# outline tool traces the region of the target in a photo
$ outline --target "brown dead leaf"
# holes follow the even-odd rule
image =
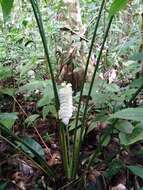
[[[61,164],[61,156],[59,152],[58,151],[54,153],[53,153],[51,158],[52,159],[48,160],[48,165],[51,166],[59,164]]]

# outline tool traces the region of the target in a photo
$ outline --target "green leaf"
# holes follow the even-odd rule
[[[56,109],[54,105],[47,105],[45,106],[44,106],[42,110],[42,111],[43,116],[44,120],[49,113],[53,115],[51,116],[54,116],[56,119],[57,117],[57,113]]]
[[[116,123],[115,128],[124,133],[131,134],[134,128],[134,127],[130,122],[122,120],[120,120]]]
[[[15,121],[16,120],[0,120],[0,124],[3,124],[5,127],[10,128],[14,125]]]
[[[34,123],[34,121],[41,115],[37,114],[34,114],[30,116],[27,118],[26,117],[25,123],[29,124],[28,125],[28,126]]]
[[[136,53],[129,58],[130,60],[139,61],[143,60],[143,53],[141,52],[137,53]]]
[[[5,127],[10,128],[12,127],[15,122],[15,121],[18,117],[17,118],[17,113],[13,112],[14,113],[0,113],[0,123],[4,125]]]
[[[93,92],[91,93],[92,99],[96,105],[98,105],[106,103],[108,96],[105,94],[103,94],[99,92]]]
[[[111,135],[108,135],[104,140],[102,144],[103,146],[107,146],[109,143],[111,139]],[[104,137],[105,137],[104,134],[101,136],[101,142]]]
[[[14,120],[15,120],[19,117],[17,117],[17,113],[16,112],[10,113],[4,112],[6,113],[0,113],[0,119],[3,120],[9,119]]]
[[[0,184],[0,189],[2,190],[6,189],[6,188],[8,184],[8,182],[2,182],[4,183]]]
[[[9,96],[14,97],[15,91],[15,89],[13,88],[5,88],[1,90],[0,91],[2,94],[5,94]]]
[[[10,68],[9,67],[0,65],[0,80],[4,80],[12,76],[12,73]]]
[[[121,132],[119,135],[120,140],[121,144],[122,144],[126,146],[133,144],[139,141],[143,140],[143,132],[141,128],[135,128],[132,133],[133,134],[126,134]]]
[[[113,114],[112,114],[110,118],[117,118],[129,120],[138,121],[143,121],[143,108],[126,108],[128,109],[124,109]]]
[[[49,107],[48,106],[44,106],[42,110],[43,119],[46,119],[46,117],[49,113]]]
[[[74,120],[70,123],[69,130],[70,131],[75,130],[75,125],[76,121]],[[79,119],[78,126],[82,125],[81,124],[81,121]],[[77,126],[77,128],[78,128],[78,127]]]
[[[143,83],[143,77],[142,76],[137,79],[133,80],[133,81],[129,86],[130,88],[139,88]],[[135,89],[135,90],[136,90],[137,89]]]
[[[87,134],[93,130],[97,127],[97,122],[92,122],[94,123],[90,123],[92,124],[88,127]],[[81,123],[80,122],[80,124],[81,124]]]
[[[106,103],[106,102],[108,98],[107,92],[100,92],[100,88],[102,87],[103,89],[103,85],[104,85],[106,89],[106,87],[104,83],[106,82],[102,81],[97,80],[97,83],[94,83],[92,90],[91,95],[93,101],[96,105],[97,106],[101,105],[102,104]],[[86,95],[88,94],[89,87],[90,85],[89,83],[85,83],[84,90],[83,89],[83,94]],[[109,90],[108,88],[107,91]]]
[[[44,155],[45,157],[44,151],[42,147],[38,142],[31,138],[27,137],[26,136],[23,140],[23,142],[24,142],[28,145],[36,152],[42,157],[44,158]],[[34,155],[31,151],[31,150],[27,148],[24,144],[20,143],[18,143],[21,148],[27,153],[30,154],[31,157],[34,157]]]
[[[119,135],[120,143],[123,145],[127,146],[129,143],[128,137],[127,134],[120,132]]]
[[[31,82],[26,84],[27,85],[25,85],[21,87],[20,88],[18,92],[24,92],[31,93],[36,90],[40,90],[40,92],[43,92],[45,96],[47,92],[47,94],[50,98],[54,97],[54,93],[53,91],[52,84],[51,80],[44,81],[40,80],[35,80]]]
[[[105,87],[107,91],[107,92],[116,93],[114,92],[119,92],[120,90],[120,89],[118,85],[113,83],[114,84],[106,84]]]
[[[3,14],[4,21],[6,21],[7,20],[9,15],[10,15],[12,7],[13,7],[13,4],[14,0],[0,0],[1,5]]]
[[[111,5],[109,12],[109,17],[113,16],[126,6],[126,5],[128,2],[128,0],[114,0],[112,4]]]
[[[108,169],[106,170],[105,175],[107,178],[111,178],[119,172],[119,171],[123,166],[123,162],[120,160],[113,160],[110,164]]]
[[[49,98],[49,96],[47,95],[43,96],[37,103],[37,107],[42,107],[50,103]]]
[[[135,175],[143,179],[143,167],[135,166],[128,166],[127,168]]]
[[[57,113],[56,109],[54,105],[50,105],[48,106],[49,108],[49,113],[53,114],[51,115],[54,116],[56,118],[57,117]]]

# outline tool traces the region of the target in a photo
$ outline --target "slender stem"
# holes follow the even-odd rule
[[[40,134],[37,128],[34,126],[34,130],[35,130],[38,136],[45,147],[46,150],[49,154],[50,158],[52,158],[52,155],[49,148],[48,147]]]
[[[54,76],[51,63],[50,60],[48,50],[46,38],[44,30],[41,16],[38,5],[37,0],[30,0],[31,4],[32,5],[35,16],[39,29],[43,44],[45,52],[45,54],[47,58],[49,68],[53,85],[54,92],[55,96],[56,104],[56,109],[58,112],[59,108],[59,101],[58,94],[57,90]],[[69,158],[68,145],[66,134],[64,127],[65,127],[61,122],[60,124],[60,133],[59,131],[60,139],[60,145],[62,154],[63,162],[65,173],[66,176],[69,177]]]
[[[79,116],[81,105],[82,96],[83,92],[84,86],[85,83],[88,70],[88,68],[89,64],[92,51],[94,44],[95,39],[97,32],[98,27],[101,16],[102,11],[104,6],[105,0],[103,0],[101,5],[99,13],[95,27],[93,37],[91,43],[89,52],[86,64],[84,75],[81,89],[80,94],[79,102],[78,107],[76,118],[75,127],[76,131],[75,129],[74,138],[73,152],[72,161],[71,168],[73,168],[73,166],[75,159],[75,155],[76,157],[75,153],[76,143],[77,129]]]
[[[50,157],[52,157],[51,152],[50,154],[50,149],[48,147],[40,134],[37,129],[34,125],[34,121],[33,123],[33,127],[41,141],[45,147],[47,152],[49,153]],[[17,104],[25,116],[28,117],[27,113],[25,111],[22,107],[14,96],[12,96],[14,100]]]
[[[65,127],[63,123],[60,123],[60,134],[59,132],[60,136],[60,145],[62,154],[62,158],[64,169],[65,174],[67,178],[70,178],[69,171],[70,167],[69,169],[69,153],[68,155],[69,151],[67,147],[68,142],[67,144],[67,142],[65,129],[66,125]]]
[[[38,5],[37,0],[30,0],[33,10],[37,23],[39,30],[40,34],[43,44],[45,52],[45,54],[47,59],[46,66],[46,68],[48,63],[48,65],[52,81],[55,98],[56,104],[56,109],[58,112],[59,108],[59,101],[57,89],[54,76],[52,66],[50,59],[49,54],[47,43],[46,37],[44,29],[41,15]]]
[[[94,44],[95,39],[98,27],[101,16],[102,11],[104,6],[105,0],[103,0],[101,6],[97,20],[97,22],[95,26],[93,37],[92,39],[90,48],[86,64],[84,75],[82,84],[82,88],[81,88],[79,101],[77,113],[76,118],[75,128],[76,126],[77,128],[79,116],[81,104],[82,95],[83,93],[84,85],[85,83],[88,70],[88,68],[89,64],[92,51]]]
[[[109,31],[113,18],[113,16],[112,16],[109,21],[107,29],[103,40],[102,45],[100,49],[100,50],[97,60],[95,68],[91,82],[88,94],[87,99],[85,106],[83,117],[82,124],[82,131],[83,131],[86,118],[87,108],[88,110],[88,105],[90,98],[90,97],[92,90],[95,78],[99,65],[102,54],[102,52],[104,48],[105,43],[108,36]]]
[[[78,163],[80,149],[82,141],[82,137],[84,129],[86,118],[86,117],[88,106],[89,101],[92,89],[94,82],[95,77],[98,69],[102,53],[102,52],[104,48],[105,43],[108,36],[109,31],[113,18],[113,16],[112,16],[109,21],[105,35],[101,46],[99,54],[97,60],[95,68],[91,82],[88,94],[87,99],[85,106],[82,122],[82,126],[80,130],[80,137],[76,135],[75,142],[75,154],[76,158],[74,158],[74,159],[75,164],[74,162],[73,172],[72,174],[73,178],[74,178],[76,174],[76,170]]]

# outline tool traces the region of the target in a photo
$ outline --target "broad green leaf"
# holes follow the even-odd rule
[[[38,142],[31,138],[27,137],[26,137],[22,140],[28,145],[36,152],[41,156],[44,158],[45,154],[44,155],[44,151],[42,147]],[[26,147],[21,143],[18,143],[21,148],[27,153],[29,153],[31,157],[34,157],[34,154]]]
[[[0,184],[0,189],[3,190],[7,188],[8,182],[4,182]]]
[[[54,105],[50,105],[48,106],[49,108],[49,113],[50,113],[55,117],[57,117],[57,113],[56,109]]]
[[[105,138],[102,144],[103,146],[107,146],[109,143],[111,139],[111,135],[108,135],[106,138],[103,134],[101,137],[101,142],[104,137],[105,137]]]
[[[49,100],[49,96],[47,95],[43,96],[37,103],[37,107],[42,107],[48,104],[49,102],[50,104]]]
[[[97,122],[94,122],[88,127],[87,134],[93,130],[97,127]]]
[[[129,58],[130,60],[139,61],[143,60],[143,53],[141,51],[140,53],[136,53]]]
[[[6,21],[11,12],[11,8],[12,10],[14,0],[0,0],[1,5],[3,14],[4,21]]]
[[[135,166],[128,166],[127,168],[135,175],[143,179],[143,167]]]
[[[10,68],[9,67],[0,65],[0,80],[4,80],[12,76],[12,73]]]
[[[3,120],[9,119],[14,120],[18,119],[17,118],[17,113],[16,112],[10,113],[4,112],[6,113],[0,113],[0,119]]]
[[[115,128],[124,133],[131,134],[134,128],[134,127],[130,122],[122,120],[120,120],[116,123]]]
[[[93,102],[97,105],[95,106],[100,105],[106,103],[108,96],[105,94],[104,94],[97,92],[92,92],[92,96],[91,94]]]
[[[9,120],[11,119],[7,120],[9,119],[5,120],[0,120],[0,124],[2,124],[6,127],[10,129],[14,124],[15,122],[15,120]]]
[[[43,119],[46,119],[46,117],[49,113],[49,107],[48,106],[44,106],[42,110]]]
[[[103,88],[107,82],[98,78],[95,79],[96,82],[94,82],[92,90],[93,95],[95,91],[96,92],[97,92],[101,89],[99,88]],[[89,82],[86,82],[84,86],[83,94],[86,95],[87,95],[89,90],[90,84]]]
[[[139,141],[142,141],[143,139],[143,130],[140,128],[135,128],[132,132],[132,134],[126,134],[121,132],[120,134],[119,132],[119,135],[120,143],[126,146],[133,144]]]
[[[109,12],[109,17],[113,16],[114,15],[124,8],[128,2],[128,0],[114,0],[112,4],[111,5]]]
[[[18,117],[17,118],[17,113],[13,112],[14,113],[0,113],[0,123],[4,125],[5,127],[10,128],[14,125],[15,122]]]
[[[143,77],[139,77],[138,79],[133,80],[133,81],[130,85],[129,87],[131,88],[139,88],[143,83]],[[135,89],[135,90],[136,90],[137,89]]]
[[[47,94],[50,98],[54,97],[54,93],[53,91],[52,84],[51,80],[44,81],[42,80],[35,80],[31,82],[26,84],[27,85],[25,85],[21,87],[20,88],[18,92],[24,92],[31,93],[36,90],[40,90],[39,91],[44,93],[45,96],[46,94],[47,92]]]
[[[107,91],[107,92],[116,93],[114,92],[119,92],[120,90],[119,86],[113,83],[114,84],[106,84],[105,87]]]
[[[136,88],[132,88],[130,89],[131,88],[127,89],[123,92],[122,93],[122,98],[123,96],[125,101],[125,99],[128,100],[129,100],[136,91]]]
[[[5,88],[1,90],[0,91],[2,94],[5,94],[9,96],[14,97],[15,91],[15,89],[13,88]]]
[[[74,120],[70,123],[69,130],[70,131],[71,131],[75,129],[75,125],[76,121]],[[81,125],[81,121],[79,121],[78,124],[79,127]],[[77,126],[77,128],[78,128],[78,127]]]
[[[43,118],[43,119],[47,118],[45,117],[49,115],[49,113],[53,115],[51,116],[55,116],[53,117],[57,118],[57,113],[56,109],[54,105],[49,105],[51,104],[44,106],[42,110]]]
[[[129,120],[138,121],[143,121],[143,108],[126,108],[128,109],[124,109],[113,114],[112,114],[110,118],[117,118]]]
[[[123,166],[123,162],[120,160],[113,160],[110,164],[108,169],[106,170],[105,175],[107,178],[111,178],[119,172],[119,171]]]
[[[126,134],[122,132],[120,132],[119,135],[120,143],[123,145],[127,146],[129,143],[128,137],[127,134]]]
[[[109,93],[108,93],[110,90],[110,88],[107,84],[106,86],[106,82],[101,80],[99,82],[98,78],[96,84],[95,82],[92,89],[91,96],[93,101],[96,105],[97,106],[102,105],[100,104],[105,104],[109,97]],[[83,94],[86,95],[88,94],[90,84],[89,83],[85,83],[84,90],[83,89]],[[103,88],[105,89],[104,92],[100,92],[102,91],[99,89]]]
[[[26,117],[25,123],[29,124],[28,125],[28,126],[32,124],[33,124],[33,122],[41,115],[37,114],[34,114],[32,115],[27,118]]]

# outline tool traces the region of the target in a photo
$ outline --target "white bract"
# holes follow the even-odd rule
[[[62,83],[62,87],[59,91],[60,108],[59,113],[59,118],[63,120],[61,121],[66,125],[68,125],[69,121],[72,116],[73,110],[72,92],[72,87],[71,87],[72,85],[70,83],[66,84],[67,83]]]

